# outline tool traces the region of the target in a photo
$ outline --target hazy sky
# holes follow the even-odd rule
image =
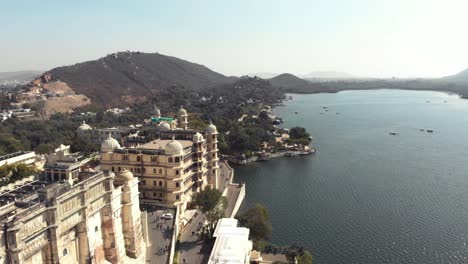
[[[241,75],[253,72],[288,72],[296,74],[303,74],[313,71],[341,71],[360,76],[385,77],[393,76],[408,77],[434,77],[453,74],[468,67],[468,0],[306,0],[302,1],[244,0],[198,0],[188,1],[166,0],[131,0],[126,1],[108,0],[51,1],[45,0],[0,0],[0,71],[10,71],[32,69],[46,70],[55,67],[98,58],[110,53],[124,50],[158,52],[196,62],[227,75]]]

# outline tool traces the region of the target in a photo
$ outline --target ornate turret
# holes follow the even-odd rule
[[[177,120],[179,127],[185,130],[189,129],[188,128],[188,115],[186,110],[181,106],[181,107],[177,112]]]
[[[102,142],[101,147],[101,152],[112,152],[116,149],[120,148],[120,143],[119,145],[118,141],[113,138],[112,137],[110,133],[108,134],[108,138]]]
[[[219,170],[218,159],[217,136],[218,134],[216,126],[210,121],[210,123],[206,129],[207,147],[208,153],[207,157],[208,163],[208,183],[214,188],[218,188],[217,177]]]
[[[158,108],[156,104],[153,106],[153,108],[152,115],[157,118],[160,118],[161,117],[161,113],[159,108]]]
[[[173,138],[169,143],[168,142],[164,148],[164,151],[166,155],[181,155],[183,152],[183,148],[181,144]]]
[[[134,177],[133,173],[125,168],[122,171],[118,172],[115,174],[114,183],[115,186],[121,186],[129,182],[134,179]]]
[[[171,130],[171,128],[170,124],[169,124],[165,121],[163,121],[159,123],[158,126],[157,126],[160,131],[164,131]]]
[[[77,131],[82,132],[80,131],[85,131],[90,130],[93,128],[87,124],[85,124],[87,123],[83,120],[82,124],[77,128]]]

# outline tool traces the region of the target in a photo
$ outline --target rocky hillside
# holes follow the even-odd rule
[[[158,94],[174,86],[183,86],[189,89],[198,90],[220,84],[233,82],[236,78],[222,75],[213,71],[202,65],[157,53],[125,52],[119,52],[96,60],[80,63],[70,66],[66,66],[53,69],[48,72],[53,80],[59,80],[64,82],[77,94],[83,94],[91,99],[92,104],[103,107],[121,106],[123,104],[129,105],[145,101]]]

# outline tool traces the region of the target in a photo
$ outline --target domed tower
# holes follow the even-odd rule
[[[186,110],[181,106],[181,107],[177,112],[177,120],[179,127],[185,130],[189,129],[188,128],[188,115]]]
[[[152,113],[153,117],[159,118],[161,117],[161,113],[159,108],[158,108],[156,104],[153,106],[153,110]]]
[[[202,135],[198,131],[193,137],[193,150],[194,154],[193,159],[194,166],[196,170],[195,175],[196,173],[197,179],[197,191],[200,191],[204,189],[207,184],[206,175],[206,169],[203,168],[203,164],[204,160],[203,157],[205,149],[205,140]]]
[[[126,252],[129,257],[137,258],[141,253],[141,244],[143,240],[141,225],[139,202],[138,179],[134,177],[133,173],[125,168],[121,171],[116,173],[114,180],[114,186],[117,188],[122,188],[121,201],[122,206],[121,210],[121,214],[123,234]]]
[[[161,121],[163,122],[160,122],[157,126],[159,130],[160,131],[164,131],[171,130],[171,128],[170,124],[169,124],[165,121]]]
[[[164,152],[166,155],[173,156],[182,155],[183,153],[183,148],[180,142],[176,141],[173,137],[172,140],[168,143],[166,144],[164,148]]]
[[[120,143],[119,145],[118,141],[111,137],[111,135],[109,132],[107,139],[104,140],[101,144],[101,149],[100,160],[103,161],[109,161],[113,160],[113,151],[120,148]],[[110,167],[108,168],[102,164],[103,165],[101,167],[105,170],[110,170]]]
[[[80,139],[86,139],[89,135],[89,133],[92,129],[92,127],[90,126],[83,120],[82,124],[78,127],[76,131],[77,135]]]
[[[207,154],[208,166],[208,184],[212,185],[213,188],[218,188],[218,184],[217,179],[219,171],[219,167],[218,160],[219,162],[217,142],[218,143],[217,138],[218,134],[216,126],[210,121],[210,123],[206,129],[207,146],[208,156]]]
[[[101,153],[107,153],[112,152],[116,149],[120,148],[120,145],[116,139],[112,138],[111,134],[109,132],[107,139],[102,142],[101,145]]]

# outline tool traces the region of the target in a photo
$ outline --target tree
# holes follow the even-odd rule
[[[288,248],[285,253],[285,255],[290,263],[296,263],[297,260],[297,264],[312,264],[312,255],[308,250],[304,250],[304,247],[296,244],[294,244]]]
[[[54,146],[50,144],[47,144],[43,143],[39,145],[34,149],[36,153],[43,154],[48,154],[54,151]]]
[[[254,207],[249,209],[243,213],[238,217],[239,222],[241,226],[246,227],[250,229],[250,238],[258,241],[263,240],[268,240],[271,234],[272,230],[272,226],[269,220],[269,215],[267,210],[264,206],[260,204],[256,204]]]
[[[294,127],[290,129],[289,135],[291,139],[310,139],[310,134],[307,132],[305,128],[301,127]]]
[[[36,171],[34,168],[24,164],[9,164],[1,166],[0,167],[0,186],[4,186],[8,184],[32,175],[36,173]]]
[[[312,255],[309,251],[305,250],[304,252],[303,250],[302,256],[300,253],[297,257],[297,263],[300,264],[312,264]]]
[[[193,203],[198,206],[200,210],[204,213],[206,213],[213,210],[218,206],[220,202],[223,203],[222,201],[226,199],[223,197],[221,192],[220,191],[216,189],[206,188],[205,190],[193,194],[192,199]]]

